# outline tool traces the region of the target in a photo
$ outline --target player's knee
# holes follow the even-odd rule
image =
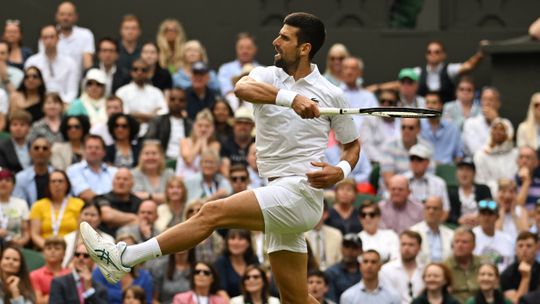
[[[221,204],[222,200],[216,200],[218,201],[213,201],[205,203],[200,210],[198,215],[202,223],[212,228],[216,228],[219,225],[222,214],[222,210]]]

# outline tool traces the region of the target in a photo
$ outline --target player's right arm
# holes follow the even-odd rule
[[[303,118],[314,118],[320,116],[318,104],[304,96],[295,93],[291,91],[281,89],[281,90],[266,82],[259,81],[249,76],[243,76],[237,83],[234,89],[234,92],[238,98],[252,103],[263,104],[275,104],[283,106],[288,106],[294,109],[297,114]]]

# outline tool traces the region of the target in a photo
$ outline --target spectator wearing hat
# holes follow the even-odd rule
[[[148,83],[149,75],[149,67],[142,59],[138,59],[133,61],[130,74],[132,79],[130,83],[121,87],[117,90],[116,94],[123,101],[124,111],[127,114],[131,114],[141,125],[139,136],[143,136],[147,131],[148,128],[147,123],[158,115],[167,114],[168,110],[165,97],[159,89]]]
[[[539,162],[537,153],[531,146],[521,146],[518,151],[518,160],[517,158],[518,171],[515,177],[515,180],[518,186],[518,193],[517,200],[518,204],[523,205],[530,211],[534,210],[536,202],[540,197],[540,177],[535,175],[535,173],[538,169]]]
[[[305,233],[307,239],[309,243],[320,270],[326,270],[328,266],[333,265],[341,259],[341,251],[342,235],[339,230],[324,223],[328,217],[328,205],[327,201],[324,201],[323,215],[318,224],[311,230]]]
[[[366,108],[377,107],[378,105],[377,99],[373,93],[363,88],[356,80],[363,77],[364,69],[364,62],[359,57],[351,57],[344,58],[341,64],[341,76],[342,84],[340,87],[343,91],[346,100],[351,108]],[[358,130],[360,130],[364,117],[360,115],[354,115],[353,119]]]
[[[359,219],[363,229],[358,235],[361,238],[364,250],[373,249],[379,252],[382,261],[384,262],[397,259],[399,256],[399,237],[393,230],[380,228],[381,215],[381,211],[377,203],[367,200],[361,203],[363,204],[359,208]]]
[[[410,230],[418,232],[424,240],[420,256],[420,260],[425,264],[433,262],[441,262],[446,259],[451,255],[451,243],[454,234],[453,230],[443,225],[443,203],[441,198],[437,196],[432,196],[427,198],[424,204],[424,220],[411,227]]]
[[[476,240],[476,245],[473,253],[480,256],[497,265],[501,272],[509,265],[513,262],[513,250],[515,243],[508,234],[505,233],[496,229],[496,222],[499,215],[499,207],[496,201],[490,200],[482,200],[478,203],[479,211],[479,226],[475,227],[473,230]]]
[[[30,238],[29,208],[27,203],[23,200],[12,196],[12,192],[15,184],[15,176],[9,169],[0,169],[0,243],[13,242],[20,246],[23,246],[27,244]]]
[[[382,179],[380,183],[380,193],[383,193],[388,187],[389,181],[391,177],[397,174],[403,174],[409,170],[410,170],[410,157],[409,152],[412,147],[416,145],[423,145],[427,147],[431,147],[430,143],[421,137],[419,136],[421,129],[420,120],[412,118],[403,118],[400,120],[401,128],[401,136],[388,141],[382,146],[380,169]],[[430,159],[429,171],[434,171],[435,163]]]
[[[441,117],[435,117],[421,121],[421,136],[432,144],[434,149],[433,158],[437,163],[446,164],[451,164],[459,161],[463,156],[463,145],[461,139],[461,135],[458,127],[448,121],[441,119]],[[425,95],[426,103],[426,108],[433,110],[442,111],[443,109],[443,101],[439,95],[435,93],[429,93]]]
[[[397,304],[401,303],[400,297],[395,291],[393,286],[387,286],[383,284],[379,278],[379,273],[383,264],[382,260],[379,254],[376,250],[371,249],[363,252],[361,256],[360,269],[362,276],[362,280],[348,289],[341,295],[339,303],[344,304],[369,303],[376,303]]]
[[[362,253],[362,240],[354,233],[350,233],[343,236],[341,249],[342,259],[338,262],[327,269],[325,273],[329,283],[328,288],[327,298],[333,301],[338,302],[342,293],[349,288],[361,280],[362,276],[360,272],[358,258]]]
[[[91,126],[106,123],[108,117],[106,112],[105,97],[105,87],[107,79],[105,73],[98,69],[92,68],[87,73],[83,83],[84,90],[80,97],[71,103],[71,104],[67,111],[67,115],[84,115],[88,116],[91,124]]]
[[[479,103],[475,98],[475,85],[473,79],[467,76],[463,76],[459,80],[456,91],[456,100],[446,103],[443,109],[443,118],[453,123],[462,131],[463,124],[466,119],[480,115],[481,111]]]
[[[399,92],[400,100],[398,104],[400,107],[421,108],[425,108],[425,100],[423,96],[418,95],[418,82],[419,78],[418,74],[414,72],[413,68],[404,68],[400,70],[398,75],[399,87]]]
[[[40,37],[40,41],[44,48],[38,53],[29,57],[25,64],[25,69],[34,66],[38,68],[42,73],[45,85],[48,91],[57,92],[65,103],[70,104],[76,97],[80,79],[80,69],[77,63],[69,56],[59,52],[57,46],[60,39],[55,25],[46,25],[41,28]]]
[[[329,215],[325,222],[325,224],[340,230],[343,235],[350,233],[357,233],[361,231],[362,227],[359,221],[359,212],[353,205],[356,198],[357,190],[355,181],[351,179],[347,178],[336,184],[334,192],[335,200],[332,207],[329,210]]]
[[[401,297],[401,304],[409,304],[415,297],[419,296],[424,288],[424,283],[422,279],[422,275],[424,268],[424,264],[417,262],[417,257],[421,249],[423,239],[419,233],[410,230],[406,230],[401,233],[399,238],[400,246],[400,253],[399,258],[389,262],[383,265],[380,272],[379,277],[383,285],[394,287]]]
[[[196,118],[197,113],[204,109],[210,109],[219,95],[219,93],[210,88],[209,84],[210,78],[209,67],[202,61],[194,62],[191,68],[191,85],[186,89],[187,109],[188,117],[193,120]]]
[[[229,174],[228,173],[229,169],[232,165],[239,164],[247,165],[247,155],[249,150],[249,146],[255,141],[252,135],[255,125],[254,117],[252,110],[245,108],[241,108],[236,111],[234,118],[233,131],[233,138],[221,143],[220,154],[222,158],[222,172]]]
[[[170,90],[170,92],[167,98],[167,104],[170,111],[166,114],[160,115],[151,120],[149,124],[148,131],[143,138],[148,139],[155,139],[159,140],[164,151],[166,159],[176,159],[180,153],[180,141],[190,135],[192,126],[192,122],[186,115],[187,102],[186,97],[186,92],[180,88],[175,87]]]
[[[30,167],[31,163],[28,138],[32,116],[28,112],[19,110],[14,112],[9,115],[9,128],[10,136],[2,139],[0,139],[0,165],[2,168],[6,168],[15,173],[21,171],[26,168]]]
[[[422,220],[422,213],[423,207],[421,203],[414,201],[409,198],[411,192],[408,179],[402,175],[395,175],[390,179],[389,188],[389,199],[381,201],[379,204],[381,211],[381,227],[394,230],[395,233],[400,233]]]
[[[453,278],[451,287],[452,291],[452,295],[463,303],[469,298],[474,295],[478,288],[478,283],[477,274],[482,264],[482,258],[473,253],[476,243],[476,237],[474,232],[470,229],[464,226],[462,227],[458,227],[454,232],[454,236],[452,242],[452,254],[445,262],[446,266],[448,266]]]
[[[456,174],[458,186],[448,186],[448,193],[450,204],[450,213],[447,222],[454,224],[464,225],[470,228],[474,227],[478,224],[477,220],[478,212],[478,201],[486,199],[491,199],[492,197],[489,187],[482,184],[478,184],[474,182],[475,174],[475,167],[474,163],[470,157],[466,157],[457,164],[457,169]]]
[[[427,171],[430,163],[430,160],[432,156],[430,148],[424,145],[418,144],[409,149],[410,165],[410,170],[403,175],[408,178],[411,192],[410,199],[415,201],[424,202],[430,197],[437,197],[441,199],[443,206],[442,220],[445,221],[448,216],[450,205],[447,190],[446,182],[441,178]]]
[[[118,65],[119,53],[119,46],[117,41],[109,37],[104,37],[98,41],[97,60],[94,64],[94,68],[98,69],[105,74],[105,96],[109,96],[114,95],[117,89],[125,84],[129,83],[129,71],[124,67]]]

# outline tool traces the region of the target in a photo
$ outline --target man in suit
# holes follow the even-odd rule
[[[29,167],[31,163],[27,138],[32,120],[32,116],[26,111],[16,111],[9,116],[9,131],[11,136],[0,139],[0,167],[6,168],[15,173],[17,173],[25,168]]]
[[[326,201],[324,201],[324,206],[322,218],[314,228],[306,233],[306,237],[311,247],[313,254],[319,265],[319,267],[322,271],[326,270],[328,266],[333,265],[341,260],[341,251],[342,235],[341,231],[333,227],[323,224],[328,217],[328,205]]]
[[[98,62],[94,63],[94,68],[97,68],[105,73],[106,77],[105,92],[105,96],[109,96],[114,94],[118,88],[128,83],[130,79],[129,71],[123,67],[117,65],[119,55],[118,52],[118,43],[113,39],[109,37],[104,37],[98,43],[98,51],[97,56]]]
[[[106,287],[92,279],[92,271],[94,263],[90,258],[84,245],[81,242],[76,248],[73,259],[73,272],[56,278],[52,281],[49,299],[49,303],[61,304],[66,303],[82,303],[87,304],[100,303],[104,303],[108,302],[108,295]]]
[[[180,153],[180,142],[182,138],[189,137],[191,130],[191,120],[187,116],[186,110],[187,104],[185,91],[180,88],[172,88],[168,97],[168,103],[169,113],[155,117],[149,124],[148,131],[144,137],[147,139],[157,139],[159,140],[164,151],[167,159],[176,159]]]

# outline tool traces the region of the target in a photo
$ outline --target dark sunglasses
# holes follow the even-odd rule
[[[134,72],[148,72],[148,68],[133,67],[132,70]]]
[[[77,124],[73,124],[75,125],[67,125],[67,129],[81,129],[81,125]]]
[[[378,216],[379,215],[375,212],[361,212],[360,216],[361,218],[365,218],[369,217],[370,218],[374,218]]]
[[[417,156],[411,156],[409,157],[410,161],[423,161],[426,160]]]
[[[244,281],[246,281],[252,279],[256,280],[261,278],[261,275],[248,275],[244,276]]]
[[[495,201],[491,200],[482,200],[478,202],[478,206],[480,210],[480,212],[483,211],[482,209],[489,211],[496,211],[497,209],[497,204]]]
[[[47,146],[33,146],[33,150],[36,151],[48,151],[49,149],[49,147]]]
[[[207,270],[199,269],[195,269],[194,271],[195,275],[199,275],[201,274],[205,276],[210,276],[212,275],[211,271]]]
[[[81,257],[81,256],[86,259],[90,258],[90,255],[87,253],[75,252],[74,255],[76,257]]]
[[[234,182],[240,181],[243,182],[247,181],[248,177],[246,176],[231,176],[231,180]]]
[[[89,86],[103,86],[102,84],[97,82],[98,81],[89,80],[91,81],[87,81],[86,85]]]

